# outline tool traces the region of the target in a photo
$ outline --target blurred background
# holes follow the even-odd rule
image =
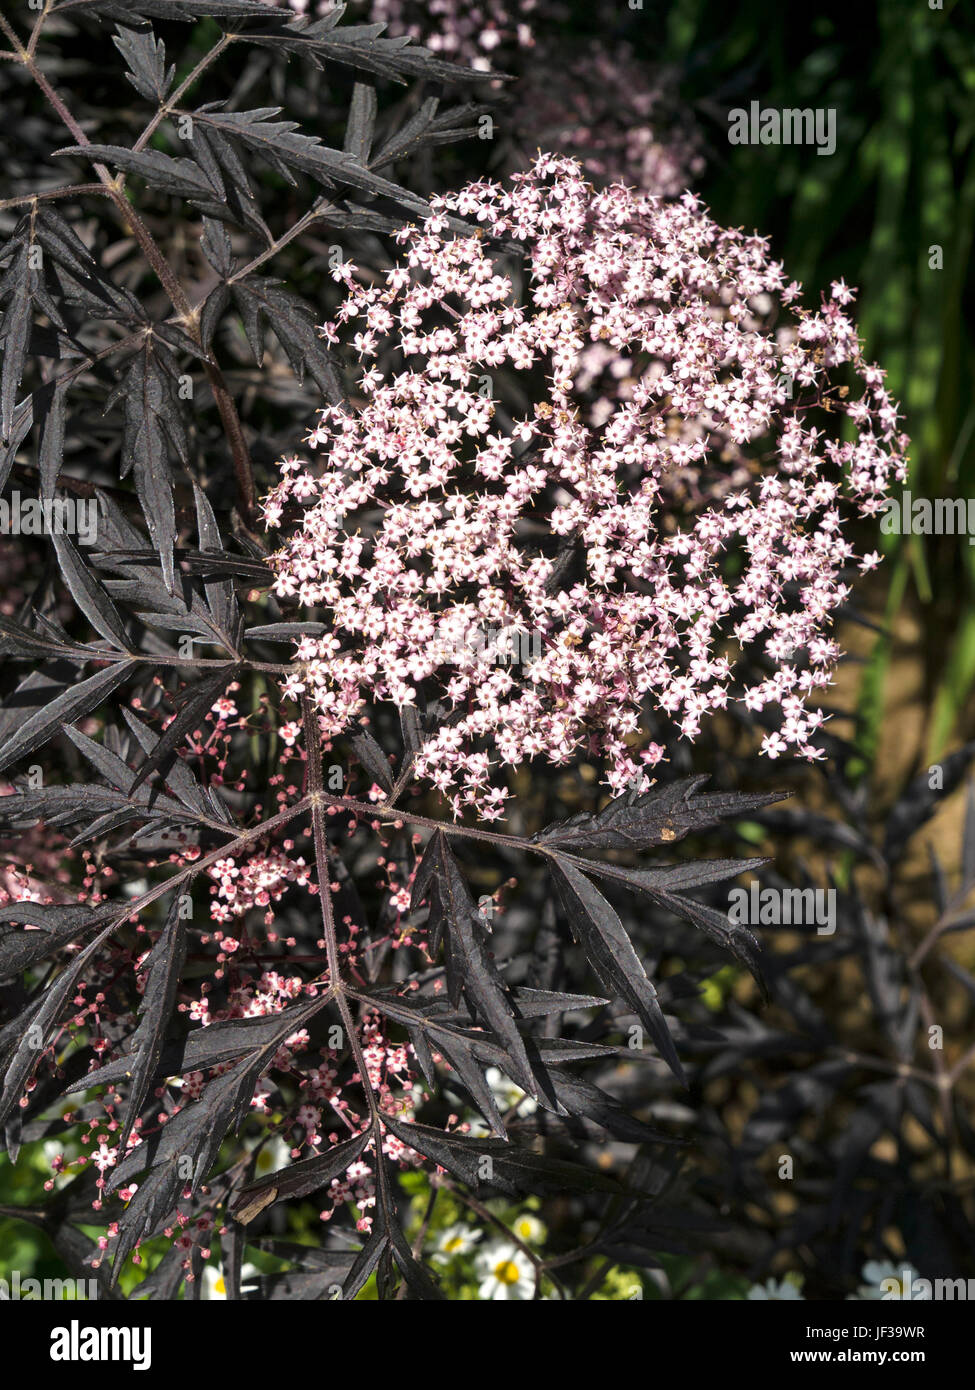
[[[970,260],[975,213],[975,34],[970,5],[948,3],[936,9],[906,0],[883,0],[854,14],[846,6],[776,7],[748,0],[734,7],[684,0],[657,12],[666,25],[665,52],[682,71],[682,90],[711,137],[708,166],[697,185],[719,219],[768,234],[790,273],[815,293],[839,276],[859,289],[858,320],[868,356],[884,365],[892,394],[902,402],[912,446],[909,488],[917,497],[973,497],[975,406]],[[971,736],[975,699],[975,550],[964,537],[881,537],[888,561],[868,598],[871,617],[885,628],[866,643],[847,635],[845,644],[866,661],[856,688],[860,743],[878,794],[889,797],[901,781]],[[757,97],[767,106],[836,108],[837,151],[825,158],[808,146],[733,146],[722,140],[727,110]]]

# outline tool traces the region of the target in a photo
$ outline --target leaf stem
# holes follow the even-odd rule
[[[110,196],[108,191],[101,183],[91,183],[87,184],[65,185],[56,188],[0,200],[0,212],[20,206],[26,206],[69,198],[76,199],[85,196]]]
[[[181,98],[215,60],[237,36],[225,32],[211,50],[203,56],[193,69],[163,103],[132,147],[134,153],[142,152],[164,119],[170,116]]]
[[[195,343],[203,348],[198,312],[192,307],[181,283],[137,211],[125,194],[121,177],[115,178],[104,164],[92,160],[94,169],[112,200],[124,224],[132,234]],[[252,464],[240,420],[222,372],[210,353],[203,353],[204,366],[231,452],[242,512],[247,522],[253,518],[256,499]],[[92,143],[34,59],[33,53],[23,47],[5,18],[0,14],[0,27],[10,40],[35,83],[80,146],[87,149]]]

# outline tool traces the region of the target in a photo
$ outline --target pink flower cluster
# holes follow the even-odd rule
[[[290,1157],[294,1160],[315,1155],[368,1128],[369,1107],[363,1102],[364,1079],[380,1112],[411,1121],[425,1093],[415,1076],[416,1061],[411,1044],[389,1040],[379,1016],[369,1012],[359,1025],[359,1041],[366,1070],[365,1078],[355,1071],[342,1080],[340,1052],[330,1048],[322,1049],[317,1067],[297,1062],[294,1054],[307,1052],[309,1041],[306,1029],[288,1037],[269,1063],[268,1071],[288,1073],[296,1089],[288,1107],[284,1131],[291,1135]],[[319,1213],[322,1220],[329,1221],[343,1206],[355,1206],[357,1230],[369,1233],[376,1199],[375,1140],[371,1140],[343,1175],[332,1180],[325,1194],[329,1205]],[[269,972],[262,977],[258,990],[242,989],[233,992],[229,1008],[211,1016],[205,1008],[190,1013],[206,1026],[229,1018],[271,1015],[302,993],[302,982]],[[418,1165],[422,1157],[383,1126],[380,1139],[385,1157],[405,1167]],[[250,1106],[257,1113],[268,1114],[272,1097],[279,1109],[284,1102],[276,1084],[267,1075],[258,1084]],[[201,1071],[183,1076],[180,1089],[185,1101],[199,1098],[206,1079]],[[213,1076],[228,1068],[224,1066],[213,1069]],[[114,1151],[105,1166],[116,1162]]]
[[[387,23],[389,35],[396,37],[407,35],[447,60],[467,65],[481,71],[504,68],[504,56],[499,62],[499,52],[531,47],[534,42],[532,19],[538,12],[538,0],[421,0],[369,0],[357,7],[366,11],[369,21]]]
[[[530,19],[538,11],[538,0],[354,0],[346,19],[353,24],[380,23],[388,25],[388,37],[410,37],[446,60],[486,71],[503,65],[498,63],[499,50],[531,47],[534,42]],[[334,7],[334,0],[261,0],[266,4],[290,9],[301,15],[325,14]]]
[[[309,442],[323,457],[314,469],[291,457],[265,505],[268,525],[277,526],[287,503],[302,506],[301,526],[276,555],[275,592],[329,610],[329,634],[303,640],[285,693],[312,692],[326,738],[341,733],[375,700],[408,707],[432,689],[455,713],[422,747],[415,771],[450,796],[455,815],[470,806],[487,819],[501,814],[507,788],[491,783],[495,769],[542,756],[559,765],[583,756],[604,758],[610,788],[645,787],[662,750],[640,735],[646,700],[693,739],[706,715],[737,698],[752,710],[779,707],[782,726],[764,740],[763,752],[814,757],[821,712],[806,705],[812,690],[829,682],[839,652],[828,634],[833,612],[850,591],[840,575],[857,557],[842,531],[844,497],[864,516],[878,513],[892,476],[903,480],[906,443],[880,370],[865,363],[846,307],[853,292],[839,281],[816,312],[802,307],[762,238],[719,227],[691,194],[668,204],[620,185],[596,191],[572,160],[543,155],[509,187],[483,181],[438,201],[426,224],[401,230],[406,259],[364,288],[344,266],[349,295],[326,335],[333,344],[346,324],[364,363],[358,408],[326,407]],[[501,660],[484,627],[540,637],[519,665]],[[748,647],[772,665],[771,675],[736,681],[736,657]],[[698,479],[689,515],[672,505],[691,474]],[[472,236],[448,231],[449,214],[479,225]],[[794,322],[770,326],[785,305],[795,305]]]
[[[504,168],[524,168],[526,150],[531,158],[538,149],[557,150],[579,159],[591,179],[601,183],[622,180],[661,196],[678,196],[704,170],[701,133],[685,111],[676,118],[671,79],[658,68],[640,60],[627,43],[610,46],[589,40],[575,41],[566,32],[567,11],[550,0],[543,10],[535,0],[358,0],[350,12],[351,21],[385,23],[390,37],[407,36],[444,59],[484,71],[499,71],[518,79],[507,89],[512,105],[498,113],[499,126],[513,136]],[[263,0],[308,15],[327,12],[330,0]],[[605,28],[612,29],[616,16],[607,4],[600,18]]]
[[[215,897],[211,904],[211,916],[213,920],[223,922],[234,916],[242,916],[255,906],[268,908],[271,903],[279,901],[292,882],[302,886],[308,883],[309,869],[303,857],[293,860],[283,852],[274,849],[265,854],[255,854],[239,864],[232,858],[221,859],[208,868],[208,873],[217,885]]]
[[[226,1008],[215,1012],[211,1011],[209,997],[210,985],[205,981],[201,986],[200,995],[186,1007],[190,1018],[206,1026],[231,1019],[269,1016],[279,1012],[300,997],[305,987],[300,976],[285,976],[274,970],[263,970],[259,977],[245,976],[242,982],[229,991]],[[275,1065],[282,1064],[282,1059],[291,1056],[287,1049],[307,1042],[307,1035],[303,1030],[287,1040],[284,1052],[278,1052]]]
[[[659,196],[675,197],[692,185],[704,170],[703,142],[695,121],[678,104],[673,77],[639,59],[628,44],[609,45],[588,43],[572,49],[561,35],[540,42],[512,93],[514,103],[510,118],[517,122],[519,143],[533,154],[539,150],[556,150],[579,160],[591,180],[600,184],[623,182]]]
[[[411,1122],[415,1117],[415,1106],[423,1094],[414,1077],[415,1058],[410,1044],[397,1044],[388,1039],[378,1014],[368,1014],[362,1025],[361,1040],[369,1088],[380,1111]],[[351,1202],[360,1210],[356,1228],[363,1233],[370,1233],[373,1220],[371,1212],[376,1200],[376,1141],[371,1139],[361,1155],[340,1178],[333,1179],[326,1194],[331,1206],[320,1211],[322,1221],[328,1221],[339,1208]],[[334,1066],[326,1064],[310,1077],[311,1093],[317,1103],[302,1106],[297,1116],[307,1129],[306,1142],[314,1151],[321,1142],[325,1107],[332,1108],[350,1132],[360,1132],[366,1125],[366,1117],[350,1109],[348,1099],[342,1096]],[[421,1162],[421,1156],[383,1127],[381,1142],[384,1156],[403,1167],[414,1166]],[[331,1145],[349,1135],[341,1131],[327,1136]],[[361,1080],[356,1073],[351,1080],[356,1083]]]
[[[269,1117],[272,1109],[285,1112],[275,1125],[272,1150],[278,1168],[293,1160],[320,1153],[368,1127],[369,1110],[364,1093],[366,1081],[380,1111],[412,1121],[416,1107],[427,1095],[415,1076],[416,1061],[411,1045],[390,1040],[378,1015],[369,1012],[357,1028],[366,1077],[354,1071],[341,1078],[341,1052],[323,1047],[318,1065],[308,1065],[309,1035],[305,1028],[287,1036],[268,1062],[250,1104],[255,1117]],[[268,971],[230,991],[226,1007],[211,1013],[205,984],[200,998],[187,1007],[189,1016],[205,1028],[234,1018],[272,1017],[310,991],[300,978]],[[343,1206],[352,1205],[358,1230],[365,1235],[371,1230],[376,1197],[375,1140],[370,1140],[357,1160],[329,1185],[320,1219],[328,1222]],[[105,1115],[91,1117],[80,1142],[91,1151],[69,1159],[75,1169],[91,1163],[100,1171],[93,1208],[101,1210],[106,1175],[122,1158],[113,1136],[117,1131],[119,1098],[111,1086],[102,1100]],[[147,1129],[138,1119],[127,1148],[141,1144],[157,1127],[200,1097],[208,1081],[230,1069],[230,1061],[205,1072],[194,1070],[167,1084],[178,1088],[179,1100],[160,1099],[163,1112]],[[207,1211],[193,1218],[181,1209],[167,1234],[186,1255],[186,1269],[193,1242],[214,1225],[214,1216]],[[385,1157],[405,1167],[418,1165],[422,1157],[383,1126],[380,1139]],[[104,992],[98,992],[89,1006],[82,995],[74,1001],[85,1010],[74,1019],[75,1026],[107,1018]],[[49,1190],[67,1166],[63,1152],[52,1156]],[[142,988],[145,984],[146,952],[134,964]],[[286,1074],[291,1082],[286,1099],[272,1073]],[[131,1182],[118,1192],[125,1202],[137,1192],[139,1183]],[[113,1224],[98,1244],[106,1251],[117,1228]]]
[[[73,897],[70,866],[76,855],[68,846],[64,838],[40,822],[15,836],[0,836],[0,853],[4,861],[0,866],[0,905],[18,902],[50,903],[59,901],[70,902]],[[0,780],[0,797],[11,795],[15,789],[12,784]],[[3,578],[5,566],[0,552],[0,585]]]

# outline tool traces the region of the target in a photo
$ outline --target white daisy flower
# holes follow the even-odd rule
[[[764,1285],[760,1284],[753,1285],[748,1291],[747,1299],[752,1301],[759,1300],[786,1301],[805,1300],[797,1282],[788,1277],[780,1281],[769,1278]]]
[[[222,1267],[208,1263],[202,1270],[203,1287],[202,1292],[202,1298],[208,1300],[225,1301],[227,1297],[227,1288]],[[241,1270],[241,1293],[251,1292],[258,1287],[255,1283],[246,1284],[244,1280],[256,1278],[259,1274],[259,1270],[253,1264],[245,1263]]]
[[[868,1301],[879,1301],[889,1297],[896,1299],[906,1297],[908,1301],[925,1301],[924,1296],[909,1287],[921,1278],[917,1270],[905,1261],[895,1264],[889,1261],[869,1261],[863,1266],[861,1277],[863,1281],[852,1299]],[[911,1290],[905,1295],[905,1287]]]
[[[263,1143],[258,1154],[255,1167],[255,1179],[262,1178],[287,1166],[291,1163],[291,1146],[279,1136],[274,1136]],[[252,1152],[258,1145],[259,1141],[245,1141],[247,1149]]]
[[[446,1263],[453,1258],[470,1252],[480,1238],[482,1232],[461,1223],[455,1223],[441,1232],[436,1243],[436,1249],[432,1257],[436,1263]]]
[[[528,1300],[533,1297],[535,1286],[534,1270],[531,1261],[518,1247],[502,1242],[496,1242],[485,1248],[477,1257],[475,1263],[479,1279],[478,1296],[483,1300]]]
[[[519,1116],[531,1115],[537,1108],[537,1103],[497,1068],[486,1069],[485,1078],[501,1110],[505,1111],[516,1108]]]
[[[543,1223],[531,1213],[527,1212],[521,1214],[512,1224],[512,1233],[526,1244],[537,1243],[544,1241],[546,1234],[546,1229]]]

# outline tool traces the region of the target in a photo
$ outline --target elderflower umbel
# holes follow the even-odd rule
[[[880,370],[865,363],[845,304],[853,291],[838,282],[816,311],[803,307],[761,237],[719,227],[692,194],[669,203],[618,184],[597,191],[573,160],[543,154],[508,186],[484,180],[434,202],[431,217],[398,233],[405,259],[362,288],[346,265],[347,297],[325,335],[334,343],[347,333],[367,370],[355,408],[326,406],[308,443],[322,454],[313,469],[290,459],[264,507],[269,525],[278,525],[286,505],[300,508],[301,523],[274,558],[276,594],[328,610],[329,633],[301,642],[305,666],[288,691],[309,690],[326,739],[340,734],[377,700],[406,708],[433,694],[453,713],[422,745],[414,771],[448,796],[455,816],[471,806],[486,820],[500,817],[508,791],[502,771],[538,757],[560,766],[580,756],[603,760],[608,787],[645,789],[662,750],[640,730],[646,708],[663,713],[691,740],[706,716],[736,700],[751,710],[778,709],[783,721],[762,743],[766,756],[822,756],[815,739],[824,716],[807,702],[831,678],[840,650],[829,635],[833,614],[850,593],[844,574],[858,559],[843,529],[848,514],[877,515],[892,479],[904,480],[906,440]],[[515,634],[521,661],[504,660],[485,632]],[[450,215],[477,225],[471,236],[449,230]]]

